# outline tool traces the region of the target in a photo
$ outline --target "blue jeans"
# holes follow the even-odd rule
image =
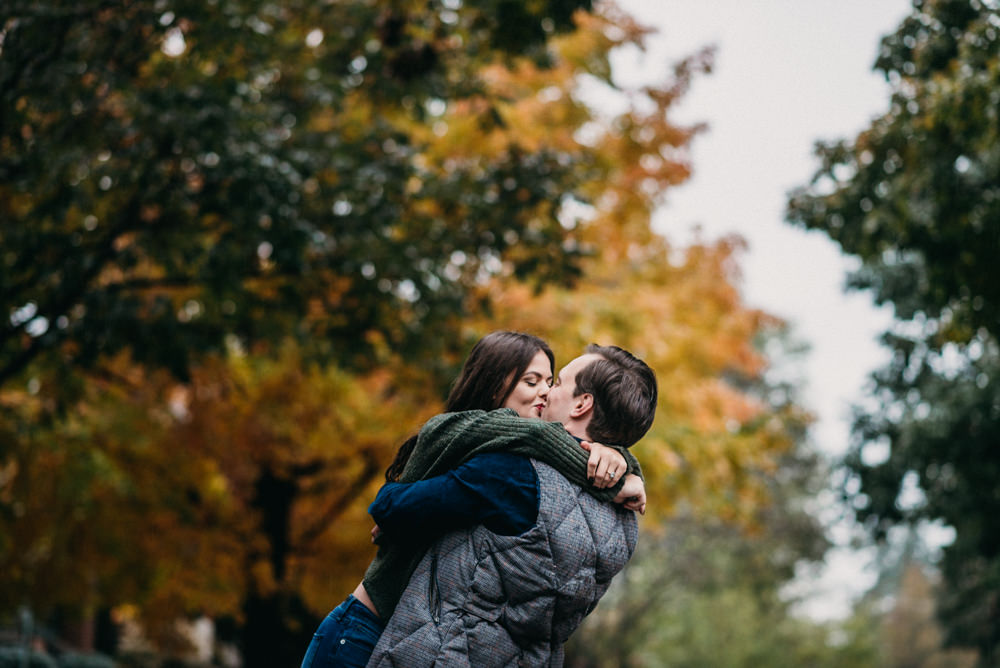
[[[345,601],[332,611],[327,616],[317,629],[304,657],[301,668],[363,668],[368,663],[385,625],[366,607],[351,594]]]

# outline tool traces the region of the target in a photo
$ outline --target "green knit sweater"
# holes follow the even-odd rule
[[[472,457],[488,452],[502,451],[531,457],[547,463],[599,500],[612,501],[623,484],[622,478],[612,487],[597,490],[587,479],[587,463],[590,456],[560,423],[521,418],[511,408],[492,411],[471,411],[441,414],[430,419],[420,431],[416,445],[398,481],[413,482],[446,473]],[[390,618],[416,567],[428,548],[440,536],[430,535],[420,539],[393,540],[390,535],[381,537],[378,553],[366,572],[363,583],[381,618],[386,621]],[[637,460],[625,448],[618,448],[627,461],[629,473],[642,474]]]

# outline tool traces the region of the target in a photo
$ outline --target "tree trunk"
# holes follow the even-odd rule
[[[253,506],[260,516],[260,529],[267,538],[270,549],[267,556],[277,587],[277,591],[262,593],[255,582],[251,581],[250,590],[243,604],[244,622],[242,633],[244,668],[270,668],[299,665],[313,634],[320,620],[306,608],[298,594],[285,590],[286,561],[290,547],[289,533],[291,509],[299,490],[296,482],[280,475],[268,468],[264,468],[256,482]],[[251,555],[249,569],[260,555]]]

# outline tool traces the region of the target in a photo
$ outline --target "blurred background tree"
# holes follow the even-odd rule
[[[945,586],[938,601],[948,644],[978,648],[982,666],[996,665],[1000,648],[1000,536],[994,527],[1000,508],[996,482],[1000,474],[1000,291],[996,254],[1000,251],[1000,124],[1000,15],[994,3],[964,0],[915,1],[913,10],[894,33],[884,38],[877,65],[894,89],[888,110],[854,140],[821,144],[816,148],[821,165],[810,184],[791,193],[787,214],[790,222],[823,231],[862,263],[849,279],[850,288],[870,290],[877,303],[893,305],[897,323],[883,338],[893,353],[891,364],[874,374],[872,400],[859,410],[854,427],[854,443],[845,463],[852,473],[844,489],[859,518],[879,538],[901,524],[935,520],[955,530],[955,540],[944,549],[942,565]]]
[[[249,349],[293,336],[321,359],[365,369],[379,362],[378,346],[431,358],[462,316],[462,298],[479,271],[489,273],[501,257],[531,280],[564,280],[574,273],[574,256],[560,244],[565,235],[551,205],[577,188],[582,153],[558,155],[528,148],[510,134],[496,152],[444,165],[424,159],[425,138],[449,104],[476,103],[482,124],[503,123],[480,72],[490,62],[517,57],[545,61],[547,37],[572,27],[572,13],[590,2],[474,2],[455,12],[450,3],[265,3],[234,0],[217,5],[200,3],[6,3],[0,20],[3,30],[0,121],[3,245],[0,293],[9,316],[0,332],[0,382],[6,382],[40,356],[66,368],[92,367],[101,357],[126,348],[139,363],[164,366],[183,379],[190,360],[207,351],[221,352],[229,335]],[[517,184],[517,197],[502,196],[504,184]]]
[[[899,666],[972,668],[977,665],[978,655],[974,649],[942,649],[942,629],[937,619],[934,582],[919,564],[908,563],[903,571],[895,603],[883,620],[883,633],[885,650],[888,660],[888,665]]]

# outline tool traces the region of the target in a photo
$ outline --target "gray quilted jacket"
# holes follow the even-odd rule
[[[369,668],[441,666],[461,666],[478,668],[516,666],[562,666],[563,644],[606,591],[613,576],[621,570],[633,554],[637,538],[637,524],[634,513],[594,499],[543,462],[532,460],[539,479],[540,503],[536,525],[520,536],[500,536],[480,527],[446,535],[431,547],[414,573],[369,662]]]

